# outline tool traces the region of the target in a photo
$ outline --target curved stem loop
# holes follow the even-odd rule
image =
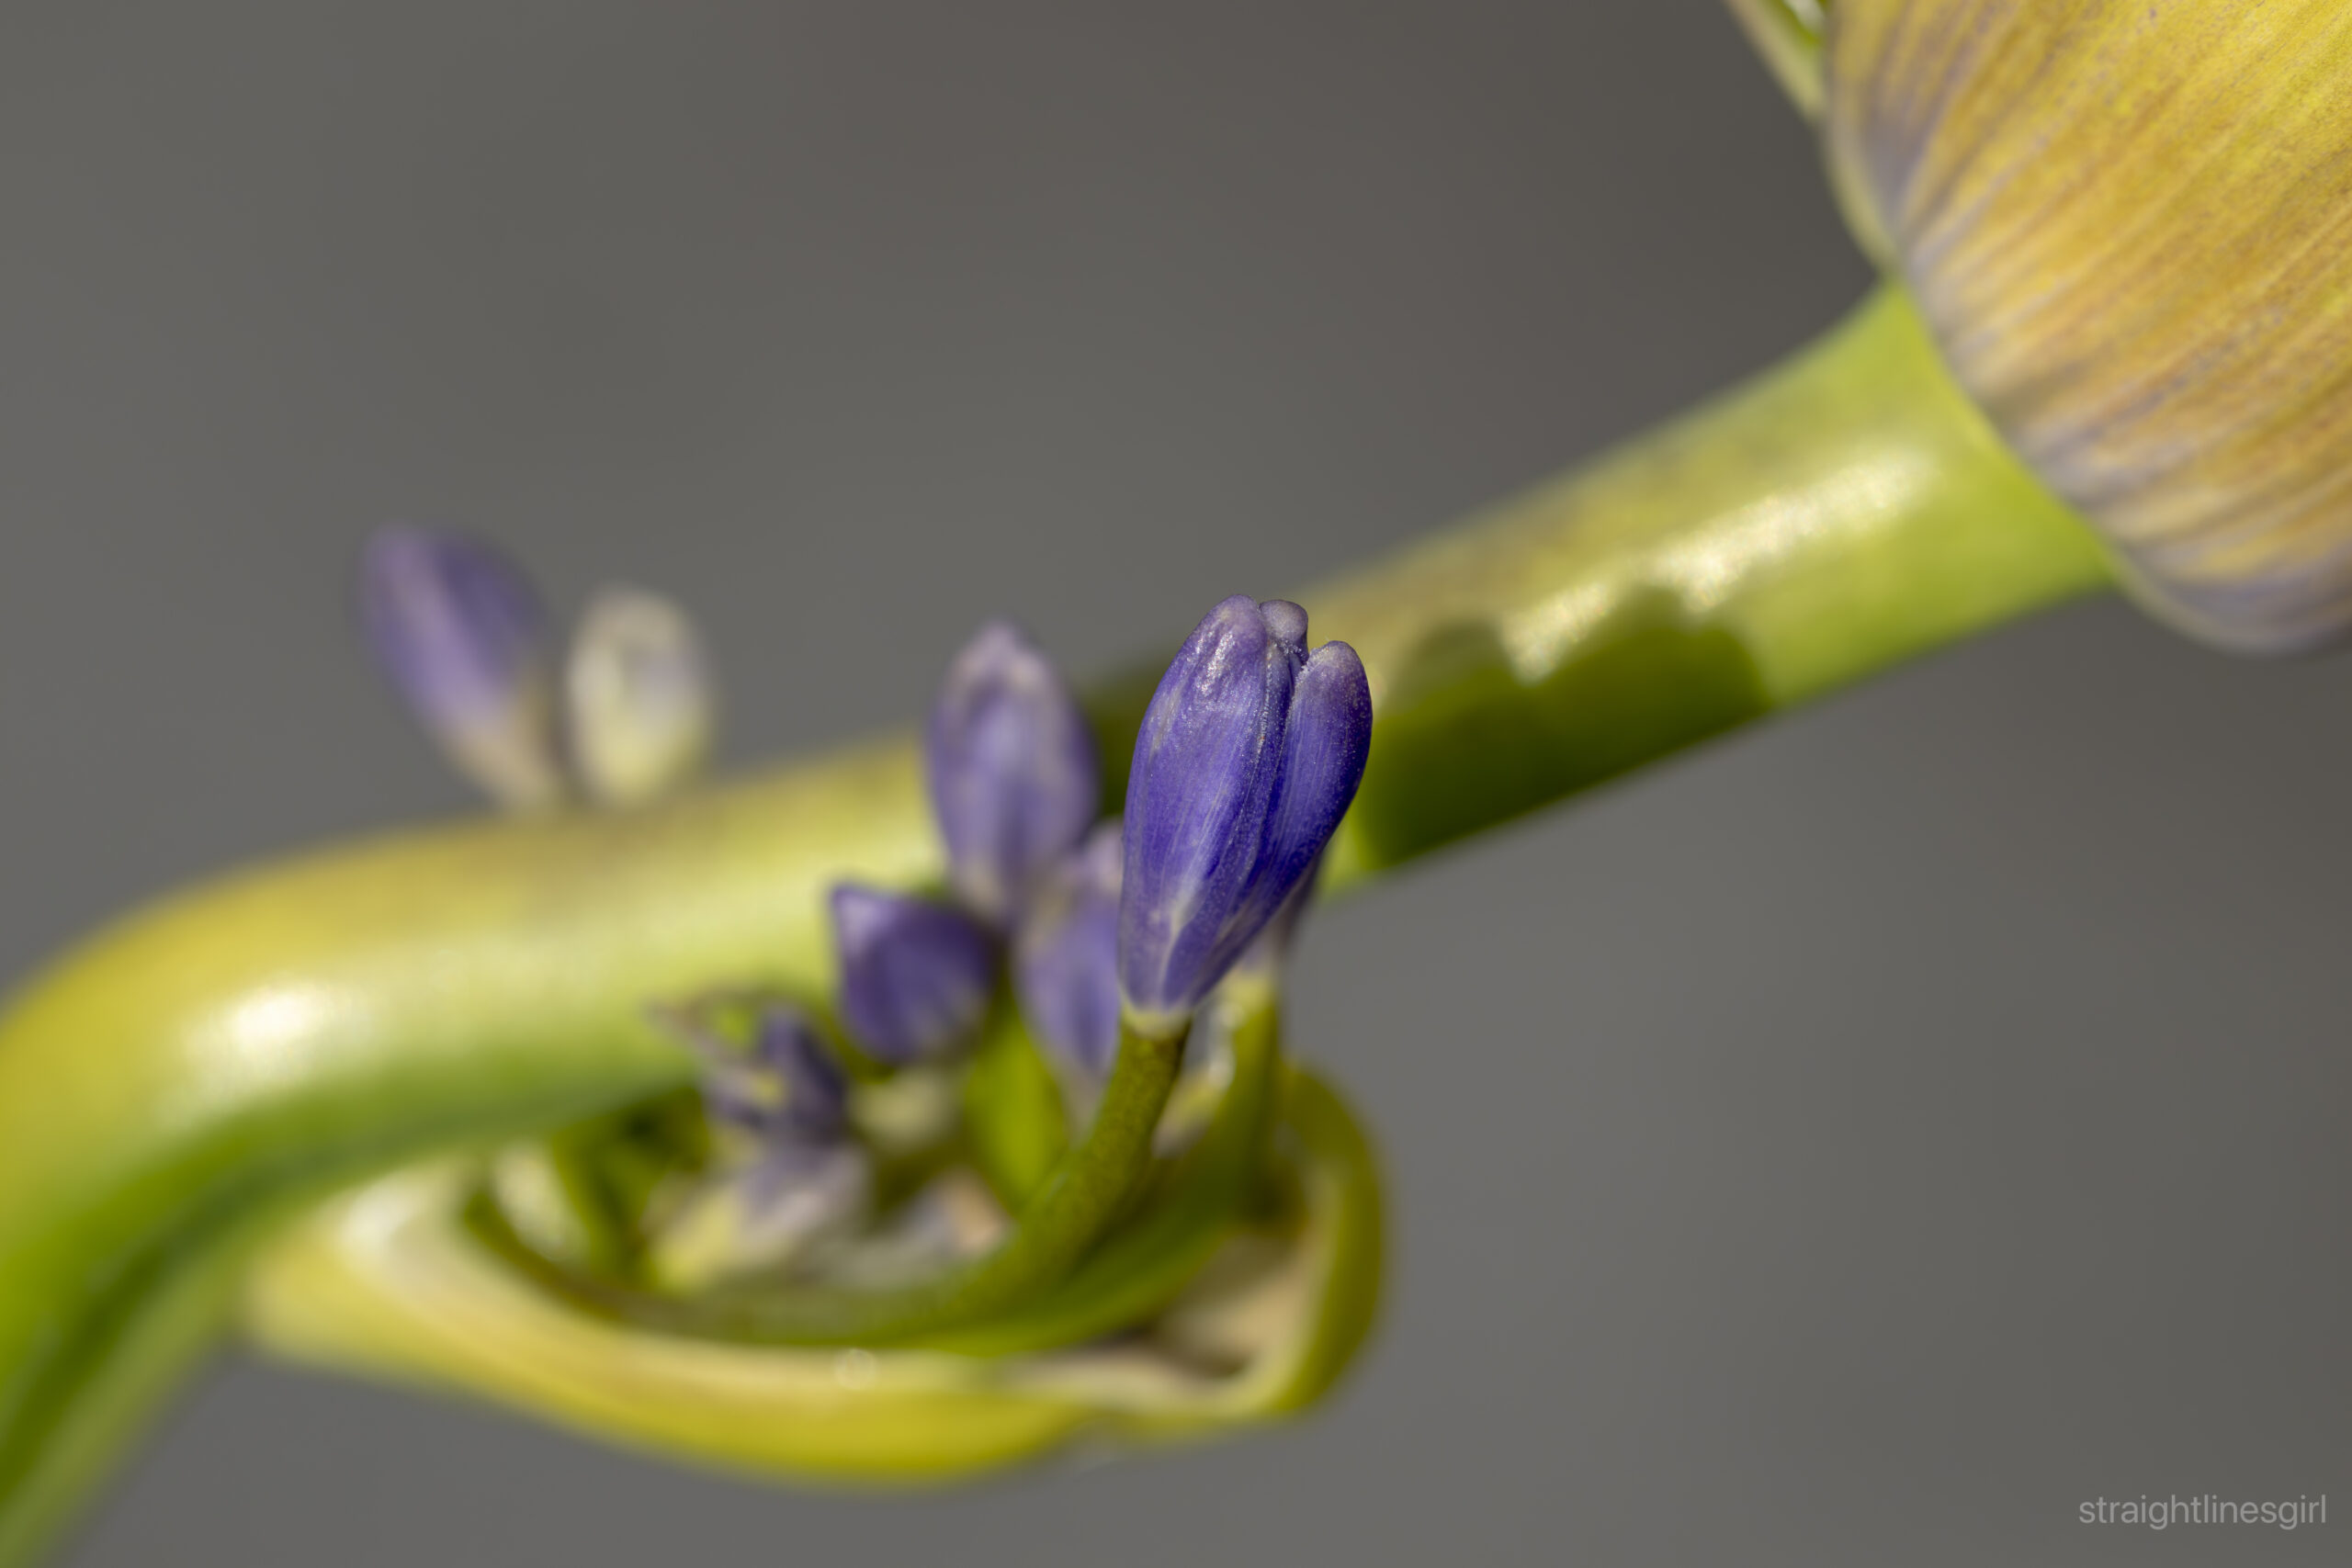
[[[726,981],[824,991],[831,979],[824,893],[842,876],[910,886],[941,874],[913,745],[903,736],[646,810],[431,829],[333,849],[174,897],[97,937],[24,989],[0,1021],[0,1562],[22,1559],[221,1324],[224,1261],[261,1222],[341,1183],[468,1140],[510,1138],[690,1081],[692,1063],[642,1021],[647,1001]],[[1378,720],[1363,789],[1325,862],[1332,889],[1870,672],[2108,581],[2091,536],[2018,465],[1949,378],[1905,296],[1891,286],[1790,364],[1590,467],[1323,590],[1302,593],[1318,631],[1351,642],[1369,669]],[[807,1326],[853,1338],[920,1322],[978,1322],[1075,1266],[1148,1156],[1148,1094],[1135,1093],[1138,1119],[1102,1129],[1103,1171],[1054,1191],[1035,1230],[920,1308],[826,1308]],[[1094,706],[1106,760],[1126,756],[1151,685],[1105,687]],[[1129,1071],[1173,1077],[1175,1048],[1147,1043]]]
[[[1153,1136],[1182,1064],[1187,1034],[1158,1038],[1123,1027],[1121,1048],[1087,1135],[1065,1155],[1022,1210],[1011,1232],[985,1255],[920,1283],[898,1288],[865,1289],[752,1282],[685,1297],[651,1292],[558,1264],[522,1244],[488,1206],[477,1204],[471,1219],[481,1236],[543,1287],[596,1313],[654,1330],[755,1344],[883,1346],[988,1318],[1042,1294],[1068,1275],[1133,1198],[1151,1166]]]

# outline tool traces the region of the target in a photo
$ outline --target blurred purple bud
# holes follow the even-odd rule
[[[932,711],[926,739],[926,767],[932,801],[948,852],[951,882],[967,905],[1001,929],[1012,923],[1035,879],[1081,838],[1099,807],[1099,771],[1091,735],[1072,694],[1050,661],[1013,626],[994,621],[984,626],[953,660]]]
[[[976,1033],[985,1017],[994,987],[996,957],[993,942],[986,930],[958,909],[929,900],[843,882],[834,886],[831,905],[841,970],[841,1013],[852,1035],[877,1058],[897,1065],[942,1055],[962,1045]]]
[[[702,1094],[711,1117],[768,1139],[810,1144],[838,1140],[847,1130],[846,1079],[808,1015],[788,1002],[770,1001],[758,1008],[750,1048],[741,1050],[696,1017],[693,1009],[659,1010],[655,1018],[702,1060]]]
[[[405,525],[378,529],[364,547],[359,575],[359,612],[371,652],[425,729],[455,766],[503,805],[514,808],[536,808],[557,803],[565,792],[540,609],[527,580],[507,558],[488,546],[454,534]]]
[[[1217,604],[1187,638],[1156,690],[1139,734],[1126,801],[1125,862],[1119,938],[1119,972],[1126,1007],[1143,1028],[1170,1028],[1193,1011],[1304,881],[1353,798],[1368,756],[1372,722],[1369,688],[1361,662],[1348,645],[1334,641],[1306,654],[1306,613],[1293,603],[1234,596]]]
[[[1014,945],[1013,974],[1023,1015],[1041,1043],[1065,1061],[1095,1078],[1108,1074],[1118,1046],[1120,1011],[1117,942],[1123,849],[1119,824],[1107,821],[1046,874],[1022,922]]]
[[[809,1019],[797,1009],[779,1005],[764,1011],[752,1052],[756,1062],[784,1085],[783,1103],[772,1124],[780,1132],[808,1142],[841,1139],[848,1131],[847,1084],[842,1069],[821,1041]]]

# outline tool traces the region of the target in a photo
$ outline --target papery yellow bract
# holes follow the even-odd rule
[[[1956,376],[2042,479],[2102,530],[2134,584],[2165,617],[2212,642],[2248,651],[2291,651],[2328,640],[2352,625],[2352,6],[2324,0],[1835,0],[1827,25],[1825,130],[1839,190],[1865,237],[1906,280]]]

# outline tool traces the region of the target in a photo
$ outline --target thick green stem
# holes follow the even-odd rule
[[[831,967],[822,900],[838,876],[910,884],[940,871],[910,740],[897,739],[646,810],[427,829],[327,851],[177,895],[102,934],[31,984],[0,1021],[0,1562],[20,1557],[201,1337],[202,1282],[257,1216],[334,1183],[458,1141],[506,1135],[686,1082],[693,1065],[644,1021],[647,1002],[729,984],[822,988]],[[1947,379],[1904,299],[1885,290],[1815,348],[1702,412],[1464,527],[1303,598],[1320,634],[1353,641],[1372,671],[1378,719],[1370,773],[1329,866],[1340,885],[1901,659],[2105,581],[2090,539],[2015,463]],[[1101,696],[1107,755],[1122,761],[1148,689],[1127,684]]]
[[[1599,461],[1306,597],[1317,635],[1350,640],[1372,671],[1377,728],[1367,781],[1327,868],[1335,886],[1585,788],[1679,749],[2036,608],[2109,583],[2096,539],[2020,466],[1948,377],[1904,295],[1885,288],[1822,341],[1771,373]]]

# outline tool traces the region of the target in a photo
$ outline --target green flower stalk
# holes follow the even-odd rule
[[[675,612],[640,600],[591,616],[560,705],[527,592],[439,536],[406,535],[370,624],[429,732],[514,812],[325,848],[174,895],[106,930],[25,984],[0,1020],[0,1562],[29,1558],[198,1355],[234,1327],[294,1358],[480,1393],[628,1443],[768,1473],[876,1482],[972,1474],[1086,1435],[1139,1441],[1209,1433],[1305,1407],[1338,1377],[1371,1327],[1381,1264],[1380,1186],[1366,1134],[1281,1038],[1278,945],[1293,886],[1345,894],[1396,864],[1949,642],[2125,578],[2165,614],[2233,647],[2301,648],[2335,632],[2346,612],[2337,221],[2352,125],[2331,90],[2346,35],[2333,8],[1872,0],[1744,0],[1736,7],[1821,124],[1840,190],[1891,278],[1823,340],[1746,387],[1550,484],[1288,601],[1229,600],[1196,635],[1159,697],[1164,660],[1071,693],[1006,628],[960,666],[930,755],[906,732],[729,782],[690,783],[708,737],[707,673]],[[831,911],[846,886],[958,922],[955,1028],[915,1003],[944,962],[909,921],[881,921],[845,974]],[[857,1176],[815,1223],[759,1228],[763,1195],[819,1157]],[[1125,800],[1124,872],[1080,867],[1093,819]]]
[[[1295,1408],[1335,1375],[1370,1322],[1379,1207],[1368,1155],[1332,1093],[1290,1068],[1263,1156],[1186,1175],[1125,1138],[1100,1179],[1138,1191],[1114,1213],[1067,1206],[1022,1269],[950,1302],[892,1303],[888,1323],[709,1325],[540,1254],[537,1264],[469,1218],[481,1179],[462,1174],[312,1210],[350,1183],[569,1125],[604,1190],[640,1138],[628,1124],[697,1081],[698,1065],[650,1008],[722,986],[822,1002],[837,981],[828,904],[839,883],[937,890],[947,874],[916,744],[898,736],[628,810],[543,810],[335,846],[174,897],[104,932],[26,987],[0,1023],[0,1347],[11,1381],[0,1415],[0,1544],[24,1557],[233,1315],[288,1354],[439,1382],[511,1400],[625,1441],[798,1473],[925,1476],[1035,1452],[1076,1432],[1194,1433]],[[1620,455],[1300,601],[1361,655],[1375,720],[1361,793],[1322,859],[1329,891],[1888,663],[2105,581],[2094,542],[2015,462],[1941,370],[1905,298],[1890,290],[1791,366]],[[1218,1350],[1227,1381],[1170,1379],[1198,1357],[1102,1362],[1085,1347],[1123,1323],[1258,1323],[1261,1337]],[[990,1126],[1018,1127],[1052,1076],[1025,1044],[1007,1074],[987,1046],[969,1064]],[[1085,697],[1102,757],[1125,759],[1143,720],[1142,682],[1110,682]],[[831,1460],[798,1388],[829,1413],[902,1387],[923,1396],[888,1408]],[[1254,1316],[1205,1292],[1255,1249],[1290,1283]],[[1180,1127],[1191,1091],[1155,1072],[1137,1081],[1128,1113]],[[713,1413],[717,1385],[775,1398]],[[1020,1358],[991,1371],[937,1356]]]

